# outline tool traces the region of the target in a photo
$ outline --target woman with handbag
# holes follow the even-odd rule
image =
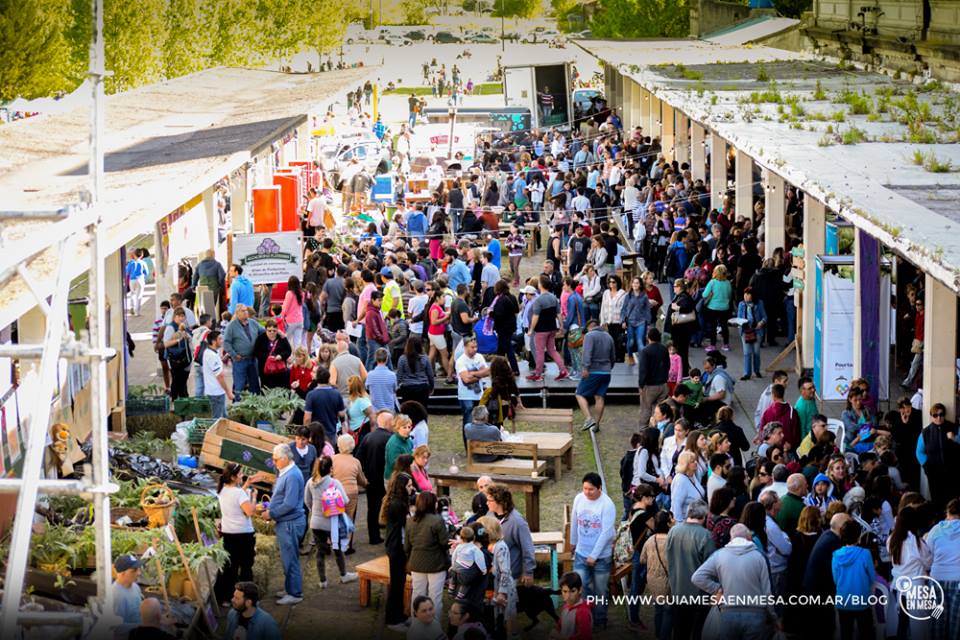
[[[674,290],[674,298],[669,308],[667,319],[669,323],[669,329],[665,328],[671,335],[676,353],[681,357],[683,378],[687,376],[690,368],[689,359],[689,348],[691,336],[697,331],[698,326],[694,300],[688,293],[689,284],[683,279],[676,279],[673,286]]]
[[[626,350],[625,339],[625,331],[623,326],[622,311],[627,294],[622,288],[622,282],[619,276],[612,274],[607,277],[607,290],[603,292],[600,311],[600,322],[612,337],[614,341],[616,357],[616,362],[623,362]]]
[[[744,299],[739,303],[737,317],[744,321],[740,328],[743,351],[744,373],[740,380],[749,380],[752,374],[759,378],[763,376],[760,367],[760,345],[763,341],[763,332],[767,322],[767,318],[762,301],[754,301],[752,287],[747,287],[744,291]]]
[[[261,386],[265,388],[289,388],[289,377],[287,362],[293,353],[290,344],[285,336],[279,332],[277,323],[273,318],[266,320],[264,333],[259,334],[254,344],[254,354],[258,361]]]
[[[582,275],[579,277],[579,281],[582,286],[582,294],[587,314],[586,320],[595,319],[599,319],[600,315],[600,306],[604,292],[601,277],[597,274],[596,267],[592,264],[587,264],[584,268]]]

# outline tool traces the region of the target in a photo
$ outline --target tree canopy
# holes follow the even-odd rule
[[[301,52],[311,50],[327,54],[340,43],[348,23],[358,15],[357,0],[321,0],[311,3],[295,0],[104,0],[104,40],[107,68],[113,75],[107,79],[106,90],[111,93],[221,65],[243,65],[286,60]],[[74,90],[83,80],[88,70],[91,29],[91,0],[0,0],[0,103],[20,97],[31,99]]]
[[[685,37],[689,32],[689,13],[688,0],[599,0],[599,5],[590,24],[590,28],[594,37],[617,39],[629,39],[651,37]]]

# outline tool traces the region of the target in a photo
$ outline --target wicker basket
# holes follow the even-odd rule
[[[143,509],[136,507],[112,507],[110,511],[110,521],[112,526],[120,526],[115,524],[117,520],[125,516],[129,517],[134,522],[139,522],[148,516]]]
[[[141,493],[140,503],[141,507],[148,517],[148,527],[153,528],[163,527],[170,522],[176,505],[176,500],[171,491],[165,484],[151,484],[145,486]],[[166,491],[169,499],[165,502],[154,504],[146,504],[145,500],[148,492],[158,488]]]

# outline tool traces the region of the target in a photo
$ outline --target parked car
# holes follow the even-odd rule
[[[451,43],[464,43],[463,39],[449,31],[439,31],[434,35],[433,41],[440,44]]]
[[[405,46],[412,45],[413,41],[407,37],[396,34],[387,34],[383,39],[386,44],[394,46]]]
[[[498,38],[486,33],[477,33],[472,36],[469,40],[469,42],[477,44],[495,44],[500,42],[499,38]]]
[[[427,34],[422,30],[414,30],[406,33],[405,37],[413,42],[417,42],[427,40],[428,38]]]
[[[388,154],[379,141],[361,140],[362,141],[347,143],[321,151],[321,166],[328,174],[333,185],[339,189],[342,178],[352,177],[357,169],[350,169],[351,160],[356,158],[359,164],[365,166],[371,174],[375,173],[378,166]]]

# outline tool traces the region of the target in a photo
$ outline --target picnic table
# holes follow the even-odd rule
[[[383,555],[356,566],[359,584],[359,603],[362,608],[369,606],[371,594],[371,583],[376,582],[388,587],[390,581],[389,558]],[[404,591],[404,611],[409,610],[412,588],[411,578],[408,574]]]
[[[495,483],[506,485],[512,492],[523,491],[525,499],[525,517],[532,532],[540,531],[540,489],[548,479],[542,476],[538,477],[472,473],[460,470],[456,473],[431,471],[430,475],[439,495],[449,495],[451,487],[463,488],[475,491],[477,479],[482,475],[490,475]]]

